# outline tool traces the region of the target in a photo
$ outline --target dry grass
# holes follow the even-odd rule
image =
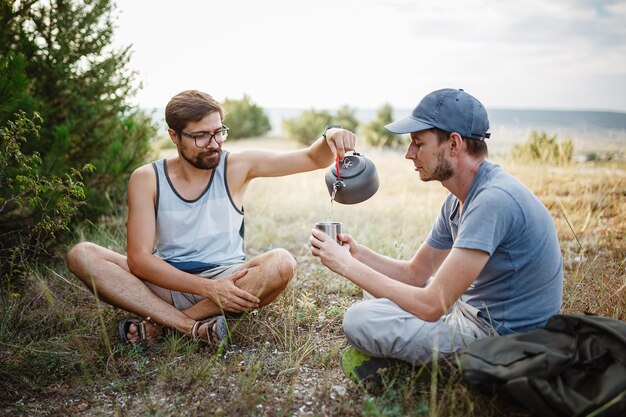
[[[80,287],[61,262],[34,271],[27,291],[4,305],[0,327],[0,415],[168,415],[237,416],[346,415],[391,416],[411,415],[474,416],[527,415],[517,406],[470,391],[462,382],[456,366],[445,362],[410,373],[393,374],[393,383],[375,397],[352,385],[339,371],[337,356],[346,343],[340,328],[344,310],[362,296],[358,288],[324,268],[309,252],[308,237],[314,222],[328,218],[329,200],[321,171],[284,178],[254,180],[245,200],[247,250],[251,256],[276,247],[286,248],[298,259],[298,273],[286,291],[274,304],[250,315],[235,329],[236,343],[220,356],[181,337],[172,337],[145,351],[118,346],[115,323],[126,314],[106,305],[97,306],[92,295]],[[505,160],[494,159],[535,191],[550,210],[557,226],[565,265],[564,311],[573,312],[585,311],[626,320],[625,274],[626,250],[626,163],[580,164],[562,168],[516,165]],[[411,256],[425,237],[446,193],[438,183],[422,183],[399,152],[359,149],[377,164],[381,183],[380,191],[368,201],[354,206],[335,205],[333,214],[360,242],[390,256],[406,258]],[[120,251],[125,247],[123,219],[108,219],[101,224],[83,227],[84,237]],[[281,149],[292,146],[279,141],[268,140],[251,143],[232,143],[231,148],[250,146]]]

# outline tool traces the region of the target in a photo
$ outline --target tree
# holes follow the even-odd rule
[[[326,125],[331,123],[332,117],[330,113],[326,111],[319,111],[312,109],[303,111],[298,117],[283,120],[283,129],[287,137],[298,142],[306,145],[310,145],[318,138],[319,138]]]
[[[123,197],[127,179],[133,169],[141,164],[149,149],[149,139],[154,136],[155,128],[149,117],[126,103],[136,90],[133,86],[134,73],[126,69],[130,56],[129,48],[115,50],[110,46],[113,33],[112,0],[96,0],[81,2],[73,0],[25,1],[6,0],[0,3],[0,130],[2,137],[2,148],[0,154],[0,273],[3,289],[20,282],[20,275],[53,245],[60,243],[73,220],[80,215],[93,219],[98,215],[116,209]]]
[[[381,147],[395,147],[400,145],[403,143],[402,136],[394,134],[383,127],[393,121],[393,107],[389,104],[384,104],[377,112],[376,118],[363,126],[362,131],[362,135],[366,143],[372,146]]]
[[[353,132],[355,132],[358,126],[358,121],[355,115],[356,111],[352,108],[347,105],[342,105],[337,111],[336,115],[333,119],[333,123],[340,125],[344,128]]]
[[[133,169],[141,164],[149,149],[149,139],[154,135],[155,127],[148,116],[126,102],[136,91],[133,82],[135,74],[127,69],[130,57],[130,48],[116,50],[111,47],[113,32],[113,5],[111,0],[95,0],[88,2],[69,0],[33,1],[18,1],[8,0],[0,5],[0,40],[3,46],[0,56],[0,66],[3,70],[0,79],[0,126],[5,126],[17,111],[21,110],[28,114],[40,113],[42,120],[39,141],[26,141],[21,148],[24,154],[38,153],[42,161],[36,171],[41,174],[61,177],[72,169],[80,169],[88,162],[96,168],[92,174],[85,177],[85,194],[88,204],[82,206],[83,215],[92,218],[113,208],[110,201],[118,202],[122,200],[126,182]]]
[[[283,129],[288,138],[295,140],[305,145],[309,145],[319,138],[326,125],[331,124],[341,125],[345,129],[355,132],[359,123],[355,115],[355,110],[346,105],[344,105],[339,108],[334,116],[329,111],[311,109],[303,111],[299,116],[283,120]]]
[[[231,99],[226,99],[223,104],[225,111],[225,123],[229,128],[229,138],[236,139],[245,138],[258,137],[263,135],[271,130],[271,125],[268,117],[262,108],[253,103],[248,95],[245,94],[241,100]]]

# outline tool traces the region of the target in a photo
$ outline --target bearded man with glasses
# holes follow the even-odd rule
[[[343,158],[345,152],[354,149],[356,138],[354,134],[341,128],[327,128],[323,135],[308,148],[283,153],[255,150],[229,153],[221,148],[228,135],[228,127],[223,124],[224,113],[221,105],[206,93],[190,90],[179,93],[170,100],[165,111],[168,133],[178,152],[176,156],[142,166],[131,175],[128,188],[127,256],[123,255],[89,242],[82,242],[72,248],[67,257],[68,268],[100,299],[145,319],[131,318],[120,321],[118,328],[123,343],[147,345],[158,339],[168,327],[215,347],[228,343],[229,334],[227,318],[269,304],[283,291],[295,273],[296,263],[292,255],[284,249],[275,249],[248,260],[244,251],[244,225],[243,198],[248,185],[253,178],[283,176],[323,168],[330,165],[336,156]]]

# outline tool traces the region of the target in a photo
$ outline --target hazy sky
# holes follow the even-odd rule
[[[602,110],[626,111],[626,0],[388,0],[180,0],[176,1],[118,0],[116,45],[132,45],[133,57],[130,66],[144,85],[134,101],[142,106],[163,107],[174,94],[185,89],[202,89],[220,100],[250,95],[253,101],[263,107],[333,108],[343,104],[359,108],[377,108],[386,102],[397,108],[412,108],[427,92],[446,87],[463,88],[481,100],[487,107]]]

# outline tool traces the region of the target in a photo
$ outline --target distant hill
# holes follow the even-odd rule
[[[552,127],[579,128],[585,130],[591,129],[612,130],[626,130],[626,113],[599,111],[574,111],[552,110],[531,110],[495,109],[489,111],[491,122],[493,126],[502,125],[531,126]]]

